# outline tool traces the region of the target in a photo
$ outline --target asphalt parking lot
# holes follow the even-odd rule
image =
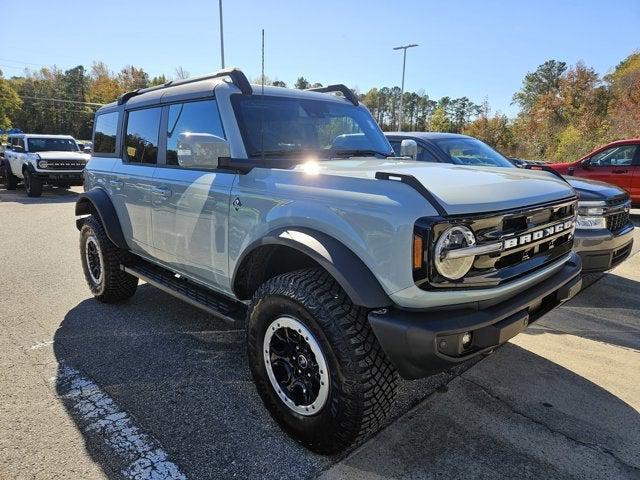
[[[91,298],[81,271],[73,206],[79,188],[69,192],[51,189],[38,199],[27,198],[23,191],[11,192],[0,189],[0,456],[0,478],[119,478],[407,478],[640,478],[640,255],[636,255],[610,273],[588,279],[589,286],[571,301],[542,319],[493,355],[460,369],[417,382],[403,382],[393,421],[382,432],[344,457],[322,457],[307,452],[282,433],[264,410],[252,384],[245,359],[244,334],[151,287],[142,284],[131,302],[117,306],[100,304]],[[640,245],[640,231],[637,227],[635,253]]]

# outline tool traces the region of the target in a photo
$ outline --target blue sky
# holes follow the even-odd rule
[[[324,83],[344,83],[364,91],[372,87],[400,85],[402,56],[391,47],[414,42],[421,46],[408,51],[406,90],[423,90],[433,98],[467,96],[480,104],[486,96],[492,108],[513,115],[517,110],[510,104],[513,93],[521,86],[523,76],[550,57],[572,63],[581,60],[601,73],[608,72],[624,57],[640,48],[640,1],[560,1],[499,1],[495,0],[446,2],[410,0],[400,1],[278,1],[224,0],[226,66],[240,66],[252,80],[260,74],[260,28],[266,29],[266,75],[292,84],[299,75]],[[63,69],[101,59],[116,71],[128,63],[142,67],[153,76],[162,73],[172,75],[178,65],[196,76],[220,68],[218,0],[184,0],[170,2],[146,0],[76,1],[65,0],[47,1],[22,0],[9,2],[3,9],[0,67],[6,76],[20,74],[23,69],[55,64]]]

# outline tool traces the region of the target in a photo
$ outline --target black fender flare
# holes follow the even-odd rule
[[[22,167],[23,174],[26,169],[31,175],[36,174],[36,171],[33,165],[29,162],[25,162]]]
[[[280,245],[292,248],[310,257],[335,278],[354,304],[371,309],[386,307],[393,303],[384,290],[375,276],[360,258],[341,242],[326,234],[312,229],[297,227],[288,227],[275,230],[249,245],[239,257],[233,273],[231,284],[235,293],[238,276],[238,271],[249,254],[259,247],[267,245]]]
[[[126,241],[114,206],[107,193],[102,188],[93,188],[91,190],[81,193],[76,201],[75,210],[75,216],[81,216],[96,213],[105,229],[108,238],[118,247],[129,251],[129,247]],[[78,229],[82,229],[83,218],[79,218],[76,222]]]

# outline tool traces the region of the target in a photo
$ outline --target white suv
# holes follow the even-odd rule
[[[81,152],[74,138],[67,135],[14,134],[9,136],[7,145],[4,154],[5,159],[3,163],[5,181],[7,189],[14,190],[20,181],[24,182],[28,196],[37,197],[41,195],[44,184],[54,185],[67,188],[72,185],[82,185],[84,168],[91,155]]]

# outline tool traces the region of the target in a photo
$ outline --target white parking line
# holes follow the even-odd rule
[[[81,376],[79,371],[61,363],[57,381],[63,392],[62,397],[71,402],[73,409],[85,423],[81,428],[86,432],[99,433],[100,437],[115,454],[129,465],[121,472],[125,477],[137,480],[186,480],[186,477],[175,464],[170,461],[167,454],[156,441],[137,427],[127,413],[120,410],[116,403],[92,381]]]

